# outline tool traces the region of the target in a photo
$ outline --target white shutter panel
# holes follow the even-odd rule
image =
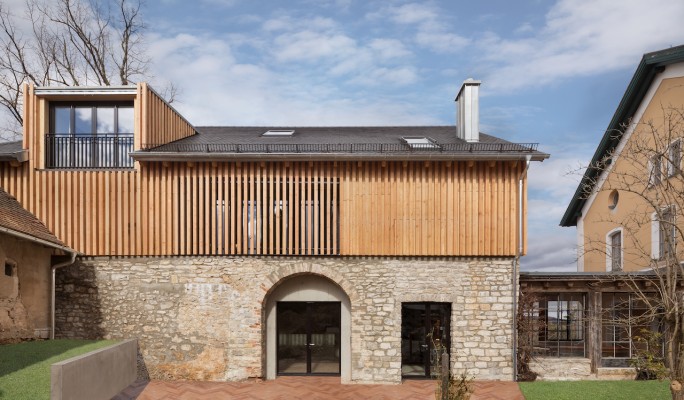
[[[660,232],[659,225],[658,213],[652,213],[651,236],[651,258],[656,260],[660,258],[660,252],[659,254],[660,246],[659,234]]]

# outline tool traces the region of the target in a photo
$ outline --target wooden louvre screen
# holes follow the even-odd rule
[[[203,164],[181,170],[174,182],[173,195],[179,206],[176,210],[174,229],[179,254],[234,254],[257,255],[334,255],[339,253],[338,237],[339,225],[339,179],[331,173],[332,166],[327,163],[292,163],[285,169],[282,164],[233,163],[215,165]]]

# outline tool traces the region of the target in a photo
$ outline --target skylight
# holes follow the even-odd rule
[[[261,135],[264,136],[291,136],[296,132],[293,130],[268,130]]]
[[[425,137],[403,137],[404,142],[413,149],[434,149],[439,147],[432,139]]]

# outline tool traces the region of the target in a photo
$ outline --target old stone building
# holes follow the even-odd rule
[[[51,268],[64,259],[60,256],[73,253],[43,225],[34,215],[22,208],[16,199],[0,188],[0,264],[3,268],[3,272],[0,276],[0,343],[39,338],[47,338],[50,332],[51,320]]]
[[[75,263],[57,273],[57,337],[138,338],[146,367],[152,377],[218,380],[236,380],[292,374],[340,376],[344,383],[398,383],[403,378],[432,376],[440,349],[447,349],[454,371],[467,371],[480,379],[513,379],[513,328],[519,257],[525,253],[526,172],[530,161],[542,161],[549,156],[536,150],[536,144],[515,144],[479,132],[478,81],[467,80],[458,92],[458,126],[390,127],[194,127],[145,84],[129,87],[83,88],[25,87],[25,122],[22,149],[31,150],[26,160],[0,164],[0,181],[67,244],[82,253]]]

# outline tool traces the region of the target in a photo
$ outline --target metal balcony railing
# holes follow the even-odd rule
[[[45,138],[46,160],[46,168],[59,169],[118,169],[133,168],[133,160],[128,154],[133,151],[133,133],[129,134],[107,135],[80,135],[58,134],[46,134]]]
[[[448,153],[481,152],[491,153],[528,152],[536,152],[538,143],[459,143],[420,145],[410,145],[402,143],[373,143],[329,144],[264,144],[258,143],[236,144],[197,144],[169,143],[167,144],[143,144],[143,151],[166,152],[220,153],[274,153],[278,154],[299,153],[355,153],[413,153],[417,152]]]

